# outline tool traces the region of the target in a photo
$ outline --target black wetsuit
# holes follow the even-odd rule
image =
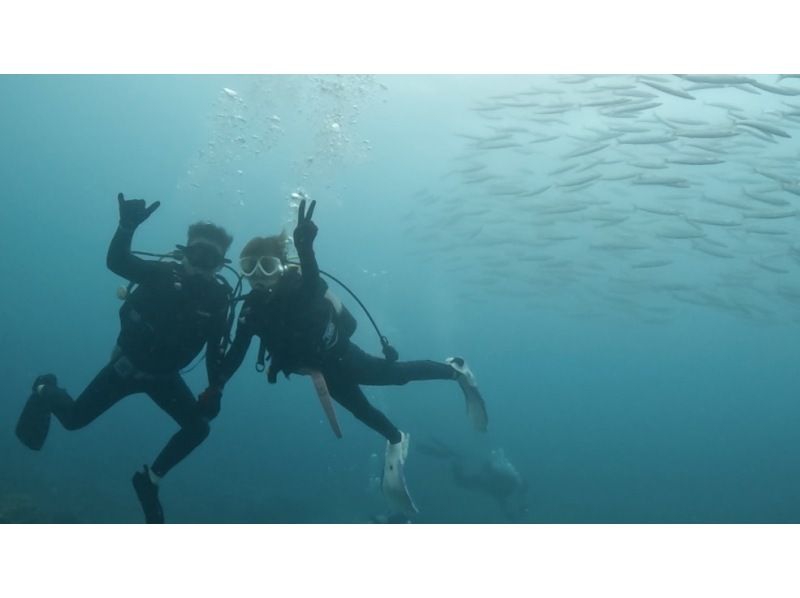
[[[301,270],[289,267],[278,284],[269,291],[254,289],[245,299],[240,315],[235,338],[221,368],[223,381],[229,379],[242,363],[253,336],[259,336],[270,356],[268,379],[273,384],[281,371],[286,375],[306,369],[320,370],[325,379],[331,396],[358,419],[393,443],[401,441],[400,432],[383,413],[370,404],[359,385],[402,385],[414,380],[453,380],[455,372],[449,364],[430,361],[390,362],[384,359],[369,355],[349,340],[355,329],[355,320],[345,308],[337,309],[320,274],[313,250],[300,251]]]
[[[182,264],[142,260],[132,255],[130,249],[133,232],[119,227],[111,242],[107,257],[107,266],[115,273],[138,284],[120,309],[121,330],[110,363],[103,368],[75,401],[64,390],[56,387],[46,387],[42,394],[52,412],[67,430],[83,428],[124,397],[136,393],[146,393],[181,426],[154,462],[151,469],[157,476],[163,476],[206,438],[209,432],[208,422],[198,411],[195,397],[180,375],[180,370],[190,364],[206,345],[206,365],[210,385],[219,384],[218,376],[223,354],[223,339],[227,332],[228,288],[218,281],[200,276],[188,276]]]
[[[481,492],[495,499],[503,513],[510,522],[520,522],[527,511],[527,501],[528,483],[521,478],[497,468],[491,461],[484,462],[479,470],[473,473],[467,473],[458,461],[454,460],[451,464],[451,471],[453,479],[456,485],[464,489]]]

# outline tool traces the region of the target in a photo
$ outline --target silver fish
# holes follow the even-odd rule
[[[614,94],[615,95],[626,97],[633,97],[644,98],[649,99],[650,98],[659,97],[657,95],[649,92],[633,89],[625,90],[615,91]]]
[[[581,185],[599,179],[602,175],[595,173],[567,181],[558,184],[559,187],[569,187]]]
[[[677,75],[678,77],[694,83],[705,83],[719,85],[729,85],[748,84],[754,81],[752,78],[738,75]]]
[[[680,137],[708,139],[709,138],[720,138],[737,136],[737,133],[732,126],[731,128],[710,129],[692,130],[686,129],[676,130],[675,135]]]
[[[777,197],[771,197],[763,195],[760,195],[752,191],[745,188],[742,188],[743,193],[748,197],[759,202],[778,207],[789,205],[789,201],[785,199]]]
[[[748,233],[775,236],[780,236],[789,234],[788,231],[780,229],[759,227],[755,226],[747,226],[743,229]]]
[[[596,145],[577,149],[562,156],[562,159],[568,159],[582,156],[587,155],[601,151],[609,146],[609,144],[598,144]]]
[[[662,102],[643,102],[645,103],[640,103],[628,105],[622,107],[604,111],[603,114],[607,116],[619,116],[651,109],[662,105]]]
[[[531,144],[535,144],[547,142],[558,139],[557,135],[553,136],[547,136],[529,141],[528,143]]]
[[[544,192],[551,188],[552,185],[548,185],[541,187],[525,192],[518,194],[519,197],[531,197],[539,195]]]
[[[763,176],[779,182],[783,184],[790,184],[790,185],[795,183],[794,179],[781,174],[768,172],[755,167],[754,172]]]
[[[565,165],[547,173],[549,177],[564,173],[577,167],[579,164],[577,161],[576,163],[570,164]]]
[[[797,210],[784,210],[786,211],[764,212],[749,212],[744,214],[744,218],[765,219],[782,219],[795,217],[798,213]]]
[[[671,135],[651,135],[649,136],[639,136],[623,137],[618,140],[618,144],[629,145],[661,144],[668,143],[674,141],[675,137]]]
[[[786,138],[791,138],[791,135],[779,128],[769,124],[748,120],[744,120],[736,123],[736,126],[744,126],[753,128],[769,135],[774,135]]]
[[[659,162],[653,161],[639,161],[630,163],[630,165],[640,168],[649,169],[663,169],[668,167],[663,161]]]
[[[681,215],[681,212],[675,209],[671,208],[663,208],[659,207],[634,204],[634,208],[646,212],[659,215],[668,216],[674,216]]]
[[[690,186],[690,182],[688,180],[678,177],[648,177],[640,175],[637,179],[633,181],[633,184],[640,185],[652,185],[685,188]]]
[[[694,126],[707,126],[711,124],[703,120],[683,118],[673,117],[663,119],[670,123],[675,123],[683,125]]]
[[[642,80],[641,82],[657,90],[667,94],[686,99],[694,100],[696,98],[690,94],[680,89],[675,89],[652,81]]]
[[[782,184],[782,189],[795,195],[800,196],[800,184],[796,182]]]
[[[615,98],[613,99],[602,100],[598,100],[591,102],[587,102],[580,104],[584,107],[603,107],[616,106],[625,104],[630,103],[631,100],[627,98]]]
[[[752,262],[763,269],[771,272],[783,274],[789,273],[789,270],[763,262],[754,258]]]
[[[667,229],[663,229],[655,234],[657,236],[662,238],[675,239],[690,239],[701,238],[705,236],[705,233],[694,228],[690,229],[669,228]]]
[[[738,111],[744,111],[745,109],[739,106],[734,105],[729,103],[719,102],[706,102],[707,106],[717,107],[725,110],[737,112]]]
[[[691,217],[687,216],[686,220],[693,224],[704,224],[713,226],[728,227],[734,227],[738,226],[742,223],[739,221],[721,218],[701,217]]]
[[[687,157],[669,158],[665,161],[669,163],[687,165],[712,165],[724,163],[724,160],[716,158],[697,156],[685,156]]]
[[[756,81],[751,81],[749,84],[754,87],[761,89],[770,93],[788,96],[793,96],[800,95],[800,89],[795,89],[787,87],[775,86],[766,84]]]
[[[748,211],[752,209],[752,207],[744,203],[733,200],[710,197],[704,194],[701,198],[705,201],[719,205],[732,208],[743,211]]]
[[[566,204],[562,205],[559,205],[544,207],[538,210],[541,214],[561,214],[578,212],[587,209],[589,206],[585,204]]]
[[[705,254],[720,258],[729,259],[735,256],[731,253],[706,244],[704,239],[700,239],[692,241],[692,248]]]
[[[639,250],[648,249],[648,246],[635,241],[630,241],[621,240],[617,241],[608,241],[590,244],[590,249],[597,249],[613,251],[618,251]]]
[[[672,260],[663,259],[661,260],[654,260],[644,261],[632,264],[631,268],[656,268],[665,266],[673,263]]]

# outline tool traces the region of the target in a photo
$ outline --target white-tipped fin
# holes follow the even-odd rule
[[[451,365],[456,372],[456,379],[464,394],[467,412],[469,418],[475,430],[486,433],[488,425],[488,415],[486,409],[485,403],[478,388],[476,378],[466,363],[462,358],[454,357],[446,358],[446,362]]]
[[[402,432],[402,440],[396,444],[387,443],[382,484],[383,493],[392,509],[408,516],[416,514],[418,510],[407,488],[404,475],[404,464],[407,457],[410,436]]]

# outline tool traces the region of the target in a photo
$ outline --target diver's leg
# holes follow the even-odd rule
[[[200,414],[194,395],[180,376],[176,374],[167,378],[161,378],[149,385],[148,393],[158,406],[170,415],[181,427],[172,437],[153,463],[152,468],[153,473],[160,478],[165,475],[205,440],[210,430],[207,420]]]
[[[425,380],[453,380],[457,381],[464,395],[468,416],[477,431],[487,431],[488,418],[484,401],[479,390],[474,376],[462,358],[450,358],[443,363],[428,360],[401,362],[392,362],[367,354],[356,345],[351,343],[343,355],[337,359],[336,366],[359,384],[372,385],[403,385],[410,381]]]
[[[144,465],[142,471],[135,472],[132,478],[132,483],[145,515],[145,522],[150,523],[164,523],[164,516],[158,493],[158,484],[161,478],[182,460],[208,436],[209,430],[208,422],[200,415],[194,396],[179,374],[168,377],[161,377],[149,382],[146,393],[181,426],[179,431],[173,435],[150,467]]]
[[[390,443],[395,444],[401,441],[401,432],[382,412],[370,404],[363,392],[354,381],[344,379],[340,374],[333,374],[327,370],[324,374],[331,397],[353,414],[360,421],[386,438]]]
[[[44,444],[49,428],[50,415],[54,414],[66,430],[75,430],[86,426],[124,397],[136,391],[136,385],[116,372],[113,365],[109,364],[100,371],[76,401],[62,388],[58,387],[56,377],[51,374],[39,376],[34,383],[34,387],[17,424],[17,435],[23,443],[35,450],[39,450]]]
[[[397,429],[383,413],[371,405],[357,384],[350,380],[340,372],[329,372],[325,374],[331,396],[354,415],[358,419],[387,439],[383,476],[381,485],[384,495],[393,509],[409,517],[418,511],[407,489],[404,474],[404,464],[408,454],[409,436]]]
[[[406,361],[391,362],[385,359],[369,355],[356,345],[351,343],[347,350],[339,360],[339,367],[348,372],[349,376],[359,384],[374,386],[387,385],[403,385],[411,381],[430,380],[455,380],[458,373],[450,364],[428,360]]]
[[[50,387],[43,392],[49,399],[52,412],[65,428],[69,430],[75,430],[84,427],[93,421],[124,397],[141,390],[141,386],[132,379],[122,377],[115,371],[114,366],[110,364],[102,369],[82,393],[74,401],[64,389],[56,387]]]

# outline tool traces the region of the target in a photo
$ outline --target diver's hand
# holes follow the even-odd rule
[[[298,222],[293,234],[293,238],[295,246],[299,251],[303,249],[310,249],[319,229],[311,219],[316,205],[316,200],[311,201],[307,213],[305,209],[306,201],[304,198],[300,203],[298,211]]]
[[[215,418],[220,413],[221,404],[222,390],[217,387],[207,387],[198,397],[197,408],[201,415],[209,421]]]
[[[139,199],[125,200],[123,193],[118,193],[118,199],[120,218],[119,223],[121,227],[129,230],[133,230],[140,224],[146,220],[160,205],[159,200],[153,203],[147,208],[145,200]]]

